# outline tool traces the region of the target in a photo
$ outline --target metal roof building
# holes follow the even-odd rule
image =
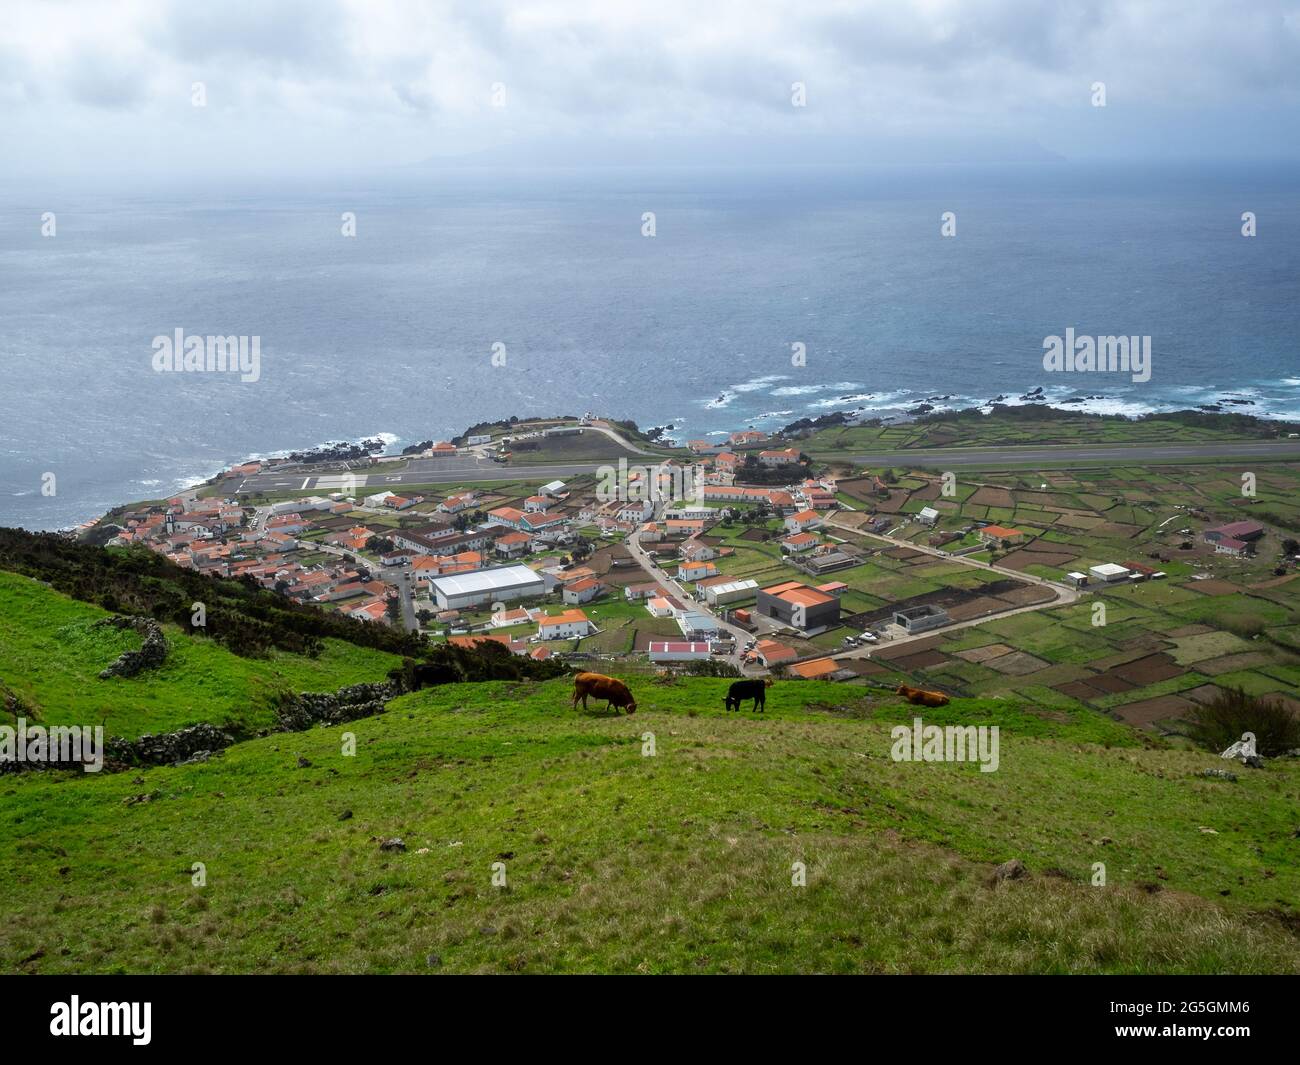
[[[518,565],[483,570],[433,579],[429,582],[439,609],[459,609],[486,603],[502,602],[526,597],[543,595],[546,589],[545,580],[528,566]]]

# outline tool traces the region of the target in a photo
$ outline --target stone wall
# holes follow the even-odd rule
[[[351,685],[332,693],[301,693],[283,702],[277,709],[279,727],[285,731],[301,731],[318,724],[337,724],[382,713],[386,702],[404,692],[404,685],[395,679],[380,683]]]
[[[99,674],[100,679],[133,677],[143,671],[159,668],[165,660],[167,652],[166,638],[160,625],[153,618],[115,616],[95,622],[96,626],[109,626],[120,629],[131,628],[141,634],[144,642],[139,650],[128,650]]]

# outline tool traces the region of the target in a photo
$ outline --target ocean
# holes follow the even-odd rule
[[[938,410],[1011,401],[1040,386],[1051,403],[1128,415],[1234,400],[1225,410],[1300,419],[1300,170],[1294,165],[1081,166],[1051,163],[962,169],[834,168],[492,171],[420,168],[342,176],[226,181],[183,174],[138,181],[20,187],[0,182],[0,524],[40,529],[67,527],[129,500],[161,497],[246,457],[380,435],[395,449],[504,415],[594,413],[672,427],[679,440],[751,426],[767,429],[834,410],[896,418],[925,400]],[[1119,373],[1047,373],[1042,366],[1045,337],[1076,334],[1151,336],[1150,380]],[[183,333],[261,338],[257,380],[230,373],[156,373],[153,338]],[[1257,236],[1241,236],[1244,211],[1256,215]],[[955,214],[956,236],[941,236],[943,212]],[[355,236],[342,236],[344,211],[355,215]],[[41,235],[44,213],[54,212],[55,235]],[[792,364],[792,345],[804,345],[806,363]]]

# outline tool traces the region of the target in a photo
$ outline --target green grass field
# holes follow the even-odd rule
[[[1300,943],[1284,926],[1300,886],[1292,833],[1300,767],[1279,761],[1232,784],[1193,776],[1215,758],[1138,742],[1132,732],[1099,714],[1025,712],[1009,701],[962,700],[926,720],[1000,725],[1000,769],[982,774],[974,765],[893,762],[889,729],[914,713],[895,699],[823,682],[781,682],[770,692],[766,716],[722,712],[723,680],[634,681],[641,709],[634,717],[570,711],[568,680],[449,686],[400,697],[378,718],[243,743],[205,764],[92,777],[33,774],[2,781],[0,877],[6,888],[0,964],[6,972],[1300,972]],[[992,865],[1017,856],[1030,868],[1028,880],[995,884]],[[406,852],[382,852],[381,839],[403,838]],[[794,862],[806,865],[806,887],[792,885]],[[1097,862],[1106,865],[1106,886],[1091,886]],[[346,732],[356,734],[356,755],[342,754]],[[206,886],[193,886],[194,863],[203,863]]]
[[[277,652],[264,659],[243,659],[211,641],[166,625],[169,653],[161,669],[130,678],[99,679],[98,674],[125,650],[140,648],[139,635],[93,624],[110,614],[100,608],[61,596],[28,578],[0,570],[0,677],[47,724],[103,724],[106,734],[131,738],[146,732],[163,732],[200,722],[223,724],[229,721],[254,730],[274,723],[274,700],[287,692],[335,690],[345,685],[380,680],[401,661],[397,656],[329,639],[318,659]]]

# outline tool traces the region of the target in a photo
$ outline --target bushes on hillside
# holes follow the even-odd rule
[[[119,614],[145,615],[189,629],[194,602],[204,603],[206,626],[194,632],[213,638],[237,654],[247,657],[263,656],[273,648],[297,654],[317,655],[325,638],[335,638],[361,646],[401,655],[420,655],[426,646],[423,636],[401,632],[389,626],[368,623],[288,599],[249,580],[229,580],[187,570],[142,547],[105,549],[51,533],[31,533],[20,529],[0,528],[0,567],[43,581],[59,592]]]
[[[1240,739],[1245,732],[1252,732],[1256,738],[1256,750],[1262,757],[1276,757],[1300,746],[1300,719],[1280,701],[1248,695],[1242,688],[1223,689],[1211,702],[1198,706],[1188,713],[1189,736],[1198,744],[1216,752],[1221,752]]]
[[[412,690],[449,683],[473,682],[493,680],[544,680],[568,674],[568,668],[555,659],[537,660],[515,654],[497,641],[483,640],[471,648],[452,644],[437,644],[429,647],[420,661],[406,657],[401,668],[389,672],[390,679],[400,680],[405,688]]]

